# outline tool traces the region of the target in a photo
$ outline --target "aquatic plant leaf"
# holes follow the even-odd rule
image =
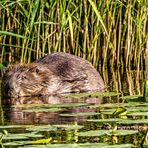
[[[132,119],[134,120],[130,119],[120,119],[122,120],[118,121],[118,124],[148,124],[148,119],[136,119],[138,120]]]
[[[39,145],[28,145],[21,147],[18,148],[94,148],[103,147],[104,148],[104,146],[110,146],[108,144],[104,143],[81,143],[83,144],[79,143],[81,144],[53,144]]]
[[[129,95],[120,97],[122,99],[134,99],[139,97],[143,97],[143,95]]]
[[[52,139],[53,138],[49,138],[47,139],[41,139],[34,141],[32,141],[32,144],[39,144],[50,143]]]
[[[52,125],[55,127],[59,128],[63,130],[75,130],[83,128],[85,126],[77,125],[72,125],[68,124],[70,125],[66,124],[64,125]]]
[[[130,112],[132,113],[128,113],[127,115],[132,116],[148,116],[148,112]]]
[[[64,109],[58,108],[48,108],[50,109],[42,108],[33,108],[31,109],[24,109],[23,112],[36,112],[34,113],[43,112],[57,112],[62,110]]]
[[[60,116],[72,117],[79,116],[90,116],[99,115],[101,113],[91,112],[78,112],[80,113],[76,113],[66,114],[60,114]]]
[[[15,105],[14,107],[29,108],[35,108],[33,107],[38,108],[46,108],[44,107],[49,108],[59,108],[74,107],[89,106],[94,105],[94,103],[63,103],[59,104],[25,104]]]
[[[2,125],[1,124],[0,129],[4,129],[15,128],[24,128],[32,126],[30,125]]]
[[[127,109],[123,107],[120,107],[116,109],[112,114],[113,117],[122,116],[127,114]]]
[[[5,140],[12,139],[10,140],[15,139],[20,139],[20,140],[32,138],[39,138],[43,137],[43,135],[34,133],[34,132],[30,133],[26,133],[18,134],[14,134],[8,133],[8,135],[3,138]]]
[[[92,136],[90,137],[97,136],[104,136],[108,134],[109,132],[109,130],[92,130],[94,131],[81,132],[78,133],[78,136]]]
[[[148,103],[140,102],[131,102],[127,103],[111,103],[99,104],[91,106],[92,107],[106,108],[111,108],[124,107],[129,107],[129,109],[132,107],[137,107],[135,108],[140,107],[147,107],[148,109]]]
[[[92,131],[82,132],[78,133],[78,136],[84,136],[88,137],[86,136],[90,137],[97,136],[101,136],[110,135],[110,136],[114,135],[118,136],[129,135],[138,133],[138,131],[134,130],[118,130],[114,131],[110,130],[94,130]]]
[[[115,109],[106,109],[102,110],[104,109],[100,110],[100,112],[101,114],[110,115],[114,114],[112,113],[116,111],[116,107]]]
[[[147,103],[148,101],[148,80],[146,80],[144,86],[144,98]]]
[[[148,112],[148,107],[146,106],[147,107],[143,106],[142,107],[140,106],[141,107],[136,106],[134,107],[130,107],[128,108],[128,112]]]
[[[128,124],[126,125],[131,124],[148,124],[148,119],[129,119],[115,118],[111,118],[107,119],[89,119],[86,121],[91,122],[105,123],[109,123],[124,124]]]
[[[97,104],[92,106],[93,109],[93,107],[96,108],[96,107],[103,108],[114,108],[121,107],[122,105],[122,107],[130,105],[127,103],[106,103],[104,104]]]
[[[5,146],[21,146],[26,144],[30,144],[30,141],[14,141],[12,142],[8,142],[2,144]]]
[[[140,131],[134,130],[117,130],[112,132],[111,131],[108,135],[112,136],[113,135],[120,136],[124,136],[129,135],[136,134]]]
[[[131,144],[117,144],[119,145],[116,144],[114,145],[103,146],[103,148],[132,148],[133,145]]]
[[[86,121],[91,122],[105,123],[115,123],[121,120],[120,118],[109,118],[107,119],[89,119]]]
[[[28,131],[40,132],[41,131],[55,131],[58,129],[56,127],[49,125],[41,125],[37,126],[33,126],[25,129]]]
[[[129,102],[129,101],[138,102],[144,101],[144,99],[143,95],[130,95],[128,96],[119,97],[121,98],[119,99],[126,100]]]
[[[63,97],[70,98],[83,98],[88,97],[92,98],[99,97],[103,97],[107,96],[105,97],[117,96],[118,94],[114,92],[90,92],[92,93],[88,92],[90,93],[75,93],[66,95]]]

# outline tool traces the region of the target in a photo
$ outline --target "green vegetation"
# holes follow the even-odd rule
[[[144,88],[142,82],[145,77],[148,81],[148,75],[144,77],[142,70],[148,65],[148,4],[147,0],[99,0],[31,0],[0,0],[0,71],[9,63],[28,63],[43,56],[47,53],[56,52],[68,52],[82,57],[90,61],[97,68],[101,67],[103,70],[103,76],[106,84],[112,84],[111,92],[102,92],[74,94],[69,94],[58,99],[52,104],[53,98],[38,98],[47,100],[48,104],[29,104],[28,101],[36,98],[30,98],[23,100],[14,100],[13,106],[1,108],[0,113],[0,129],[4,131],[1,133],[0,144],[1,147],[23,147],[30,148],[37,147],[41,148],[48,147],[101,147],[105,148],[114,147],[134,147],[147,146],[148,140],[147,136],[148,126],[148,85],[147,80]],[[125,73],[123,68],[131,69]],[[136,72],[130,71],[136,68]],[[111,67],[118,68],[117,71]],[[26,102],[26,104],[21,104],[21,102]],[[109,66],[111,69],[106,70]],[[7,129],[8,133],[4,130]]]
[[[69,103],[65,102],[60,104],[29,104],[15,105],[12,107],[19,110],[10,113],[16,115],[14,119],[17,121],[20,120],[21,125],[17,125],[10,123],[7,126],[5,121],[0,127],[0,129],[4,132],[0,134],[1,136],[1,145],[4,147],[24,147],[28,148],[35,147],[93,147],[93,148],[101,146],[104,148],[107,147],[138,147],[147,145],[147,141],[148,109],[148,103],[145,103],[141,100],[137,99],[137,102],[132,102],[134,98],[139,97],[138,95],[133,97],[127,96],[119,97],[120,100],[124,99],[125,103],[113,103],[112,101],[115,101],[115,96],[117,100],[117,96],[105,93],[104,98],[108,103],[110,99],[111,103],[99,104],[85,103],[77,103],[69,102],[71,100],[67,100]],[[26,112],[29,108],[29,114],[31,117],[25,125],[22,124],[26,117]],[[88,98],[82,95],[82,98],[79,98],[79,100],[83,99],[90,100],[96,99],[100,100],[100,98]],[[52,118],[53,122],[52,124],[46,120],[43,125],[42,122],[46,118]],[[55,107],[65,109],[63,110],[55,110]],[[6,107],[5,113],[9,113],[9,109]],[[19,113],[25,118],[20,119]],[[61,123],[60,117],[63,117],[62,120],[65,123]],[[40,123],[29,123],[38,120],[36,121]],[[74,101],[76,99],[74,95],[73,97]],[[58,116],[58,120],[54,121]],[[4,131],[5,128],[8,132]],[[73,98],[65,98],[67,99],[71,99]],[[35,111],[38,109],[38,112]],[[40,116],[40,120],[38,119]],[[46,111],[45,113],[44,108]]]
[[[98,1],[96,0],[43,0],[45,1],[39,0],[20,0],[16,1],[12,0],[1,0],[0,5],[0,37],[1,59],[1,63],[8,61],[10,62],[14,62],[18,61],[22,63],[26,63],[39,58],[47,53],[58,51],[70,52],[71,53],[85,58],[92,62],[97,67],[100,62],[104,69],[107,65],[114,66],[125,66],[129,68],[135,68],[139,69],[143,66],[144,52],[148,45],[146,42],[148,37],[147,32],[148,5],[147,0],[127,0],[129,1],[117,0],[114,1],[110,0],[105,1],[103,0]]]

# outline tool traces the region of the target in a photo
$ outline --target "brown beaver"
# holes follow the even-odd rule
[[[56,52],[58,53],[49,54],[33,63],[24,65],[17,65],[11,66],[7,69],[2,81],[3,93],[8,96],[11,97],[34,96],[47,95],[56,94],[60,94],[76,92],[100,91],[104,90],[105,86],[103,81],[100,75],[97,71],[92,65],[91,63],[79,57],[66,53],[60,52]]]

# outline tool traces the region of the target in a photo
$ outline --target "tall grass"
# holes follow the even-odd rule
[[[148,46],[146,43],[148,39],[148,4],[147,0],[126,0],[128,1],[120,0],[79,0],[16,0],[18,1],[10,0],[0,0],[0,39],[1,59],[1,63],[5,61],[14,62],[28,63],[43,56],[47,53],[58,51],[68,52],[85,58],[93,63],[93,65],[97,67],[101,64],[104,70],[107,66],[116,67],[122,67],[135,68],[140,70],[143,65],[143,61],[145,57],[145,51]]]

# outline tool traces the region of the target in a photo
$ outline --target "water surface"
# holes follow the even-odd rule
[[[143,95],[142,97],[144,78],[143,72],[132,71],[126,73],[122,71],[115,71],[110,73],[104,73],[104,78],[108,88],[107,92],[103,93],[95,93],[61,96],[49,96],[37,98],[38,97],[16,98],[11,99],[4,97],[1,98],[0,123],[1,123],[0,130],[7,130],[8,134],[3,136],[2,141],[2,146],[5,147],[53,147],[109,147],[129,147],[142,145],[146,145],[147,140],[146,139],[148,119],[147,120],[148,112],[148,104],[144,102]]]

